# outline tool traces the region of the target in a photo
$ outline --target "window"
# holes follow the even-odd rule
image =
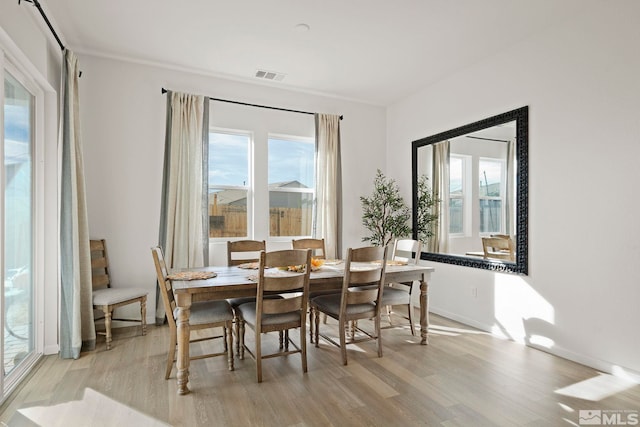
[[[466,183],[465,175],[466,157],[451,154],[450,157],[449,202],[449,234],[462,234],[464,231],[464,224],[465,216],[464,211],[465,205],[464,201],[466,193],[465,183]]]
[[[479,183],[480,233],[500,233],[503,229],[503,209],[504,179],[504,161],[497,159],[479,158]]]
[[[315,172],[314,163],[315,147],[313,141],[305,138],[273,136],[268,137],[268,176],[269,198],[269,235],[274,237],[279,236],[311,236],[314,194],[314,176]]]
[[[238,133],[217,131],[209,133],[209,175],[208,179],[209,187],[208,196],[209,202],[209,232],[211,238],[223,238],[246,237],[250,234],[248,227],[251,223],[250,172],[251,135],[247,133]]]
[[[210,238],[254,238],[254,230],[264,230],[271,237],[298,237],[311,235],[314,198],[315,156],[315,146],[312,138],[271,134],[254,140],[253,133],[245,131],[214,129],[209,133],[209,190],[208,194]]]

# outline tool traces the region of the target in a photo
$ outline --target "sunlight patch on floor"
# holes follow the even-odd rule
[[[19,409],[19,413],[38,425],[47,426],[73,427],[78,426],[106,427],[115,425],[143,427],[165,427],[169,425],[146,415],[134,409],[116,401],[90,388],[86,388],[82,400],[67,402],[50,406],[38,406]]]
[[[624,391],[637,385],[637,383],[629,379],[607,374],[599,374],[599,375],[557,390],[556,389],[555,393],[566,396],[592,401],[599,401],[608,397]]]
[[[431,324],[429,326],[429,333],[439,334],[446,335],[450,335],[454,336],[462,334],[471,334],[486,335],[490,335],[487,332],[473,329],[457,328]]]

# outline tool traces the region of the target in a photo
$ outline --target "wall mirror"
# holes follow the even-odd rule
[[[436,212],[439,221],[432,228],[433,236],[428,239],[425,250],[421,255],[422,259],[470,267],[523,274],[528,272],[528,108],[527,106],[412,142],[413,237],[418,239],[418,182],[426,176],[433,195],[439,201]]]

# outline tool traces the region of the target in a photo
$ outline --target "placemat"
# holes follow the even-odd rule
[[[167,275],[168,279],[175,280],[186,280],[184,281],[193,280],[204,280],[218,276],[216,272],[208,271],[184,271],[182,272],[178,272]]]

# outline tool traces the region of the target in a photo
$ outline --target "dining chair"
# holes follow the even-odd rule
[[[482,237],[483,250],[485,259],[489,258],[506,260],[515,262],[515,246],[510,236],[504,235],[486,237]]]
[[[147,289],[132,287],[123,287],[115,288],[111,287],[111,279],[109,262],[105,239],[90,240],[91,263],[92,273],[92,299],[93,309],[102,310],[103,316],[94,320],[104,320],[105,332],[96,332],[105,336],[107,350],[111,350],[112,336],[112,321],[119,321],[141,323],[142,335],[146,335],[146,302],[148,293]],[[114,318],[113,313],[116,308],[135,303],[140,303],[140,319],[120,318]]]
[[[312,249],[312,258],[322,259],[326,259],[326,255],[325,240],[322,238],[318,239],[314,238],[304,238],[300,239],[296,239],[292,240],[292,249]]]
[[[256,240],[241,240],[237,241],[227,241],[227,266],[238,266],[246,263],[259,262],[259,251],[266,251],[266,243],[264,240],[260,241]]]
[[[222,328],[222,335],[211,335],[199,338],[189,339],[189,344],[209,340],[224,339],[224,351],[194,356],[190,356],[189,360],[197,360],[211,357],[227,355],[228,367],[230,371],[234,370],[233,351],[233,336],[232,332],[233,314],[231,307],[226,300],[193,302],[190,309],[189,323],[190,331],[209,329]],[[176,318],[177,314],[176,303],[171,282],[168,276],[168,272],[162,250],[158,245],[151,249],[162,299],[169,325],[170,337],[165,375],[165,379],[169,378],[175,361],[177,348],[177,329]]]
[[[242,319],[239,336],[241,341],[240,359],[243,359],[245,350],[256,360],[257,381],[262,383],[262,359],[301,353],[302,371],[307,373],[306,330],[306,316],[311,266],[311,250],[292,250],[261,252],[257,280],[257,292],[255,301],[239,305],[237,312],[238,316]],[[273,331],[284,332],[284,340],[280,337],[280,351],[263,355],[262,348],[262,334]],[[251,351],[244,341],[245,325],[250,327],[255,332],[255,351]],[[299,328],[299,347],[294,341],[290,339],[288,330]],[[287,296],[279,299],[265,298],[269,292]],[[289,271],[291,266],[299,267],[294,271]],[[290,343],[296,350],[288,350]]]
[[[227,266],[239,266],[246,264],[255,263],[257,268],[261,251],[266,251],[266,242],[257,240],[241,240],[237,241],[227,241]],[[236,313],[237,307],[242,304],[255,301],[255,297],[239,297],[226,299],[231,306],[234,313],[234,332],[236,336],[236,354],[240,355],[240,345],[239,332],[241,320],[237,318]],[[269,298],[281,298],[277,295],[273,295]]]
[[[381,299],[381,305],[385,308],[389,323],[389,327],[394,327],[392,320],[392,314],[398,314],[393,312],[393,306],[407,305],[407,316],[399,315],[408,320],[410,326],[411,334],[415,336],[415,332],[413,318],[413,307],[411,303],[411,296],[414,282],[403,282],[401,283],[390,283],[384,286]],[[407,264],[417,265],[420,258],[422,244],[420,241],[409,239],[396,239],[394,243],[391,259],[392,263]]]
[[[381,296],[383,292],[388,247],[373,247],[348,248],[345,264],[345,270],[341,292],[337,294],[323,295],[313,298],[310,303],[315,319],[315,346],[319,348],[319,337],[322,337],[331,343],[341,348],[342,362],[347,366],[347,352],[346,345],[375,339],[377,343],[378,356],[382,358],[382,345],[380,329],[380,318]],[[339,344],[325,334],[320,334],[319,325],[319,313],[324,313],[328,316],[338,321]],[[360,328],[354,322],[361,319],[373,319],[375,331],[371,333]],[[352,324],[350,340],[346,342],[346,326]],[[362,333],[364,337],[355,338],[354,329]]]
[[[326,259],[326,252],[325,241],[324,239],[308,238],[304,238],[300,239],[292,239],[292,249],[311,249],[313,258]],[[339,293],[339,290],[324,290],[320,291],[309,291],[309,300],[320,295]],[[311,311],[309,309],[309,319],[310,329],[309,327],[310,342],[314,343],[314,319]],[[326,324],[327,316],[323,314],[323,323]]]

